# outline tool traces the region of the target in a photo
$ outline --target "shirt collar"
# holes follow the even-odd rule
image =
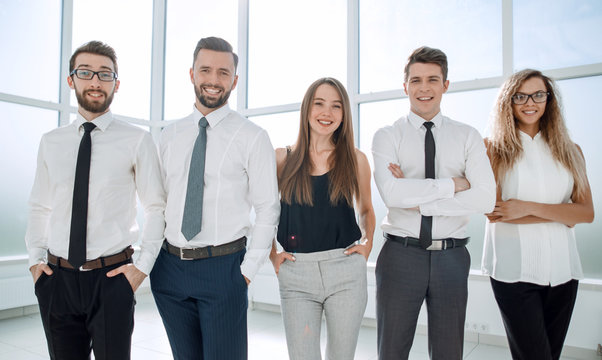
[[[541,138],[541,131],[538,132],[533,138],[528,134],[519,129],[518,128],[518,132],[521,139],[521,141],[527,141],[531,142],[540,140]]]
[[[109,111],[96,118],[91,122],[95,124],[97,128],[104,132],[109,126],[113,120],[113,116],[111,111]],[[78,132],[79,131],[83,123],[88,122],[78,111],[76,119],[72,122]]]
[[[197,123],[204,116],[207,120],[211,128],[215,127],[224,119],[230,114],[231,110],[227,102],[221,107],[213,111],[207,115],[203,115],[197,108],[197,107],[193,105],[193,111],[192,118],[193,122]]]
[[[422,118],[418,115],[410,111],[408,118],[409,122],[417,129],[419,129],[423,124],[426,120]],[[437,115],[430,120],[434,124],[435,128],[440,128],[442,124],[443,118],[443,117],[440,111]]]

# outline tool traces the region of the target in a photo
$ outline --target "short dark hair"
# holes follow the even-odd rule
[[[238,58],[237,54],[233,52],[233,47],[225,40],[221,38],[215,37],[206,37],[199,40],[194,51],[193,62],[193,67],[200,49],[204,49],[222,52],[228,52],[232,54],[234,62],[235,69],[235,73],[236,71],[238,63]]]
[[[416,49],[408,58],[407,63],[404,69],[404,82],[408,82],[410,64],[419,63],[430,63],[435,64],[440,66],[442,73],[444,83],[447,79],[448,69],[448,65],[447,58],[444,52],[438,49],[432,48],[425,46]]]
[[[109,57],[112,61],[114,66],[114,70],[116,74],[118,73],[117,60],[116,54],[114,49],[110,46],[100,41],[91,41],[84,44],[77,48],[73,54],[70,59],[69,66],[69,74],[74,70],[76,57],[82,53],[89,53]]]

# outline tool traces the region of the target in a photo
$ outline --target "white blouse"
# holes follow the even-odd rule
[[[574,228],[556,222],[529,224],[491,223],[487,220],[482,263],[482,272],[502,282],[525,282],[555,286],[574,279],[583,279],[583,274],[581,264],[576,244]],[[539,132],[534,138],[520,131],[523,148],[523,155],[502,181],[502,200],[517,199],[549,204],[570,203],[573,186],[573,178],[571,173],[554,159],[548,146]]]

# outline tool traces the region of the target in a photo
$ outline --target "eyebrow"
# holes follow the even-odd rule
[[[326,99],[320,97],[316,97],[312,100],[315,101],[326,101]],[[342,100],[334,100],[333,102],[341,103],[341,104],[343,103]]]
[[[87,64],[81,64],[77,66],[77,69],[80,69],[82,67],[92,68],[92,66]],[[114,71],[113,69],[107,66],[103,66],[105,65],[101,66],[100,65],[100,69],[106,69],[110,71]]]
[[[228,68],[223,68],[221,67],[216,69],[219,71],[227,71],[229,73],[233,72]],[[201,69],[214,69],[210,66],[204,66],[202,65],[198,68]]]

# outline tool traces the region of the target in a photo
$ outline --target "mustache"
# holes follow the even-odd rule
[[[99,89],[97,90],[93,90],[89,89],[91,90],[84,90],[83,93],[84,96],[91,92],[98,92],[102,94],[103,94],[104,97],[107,98],[107,93],[103,90]]]

